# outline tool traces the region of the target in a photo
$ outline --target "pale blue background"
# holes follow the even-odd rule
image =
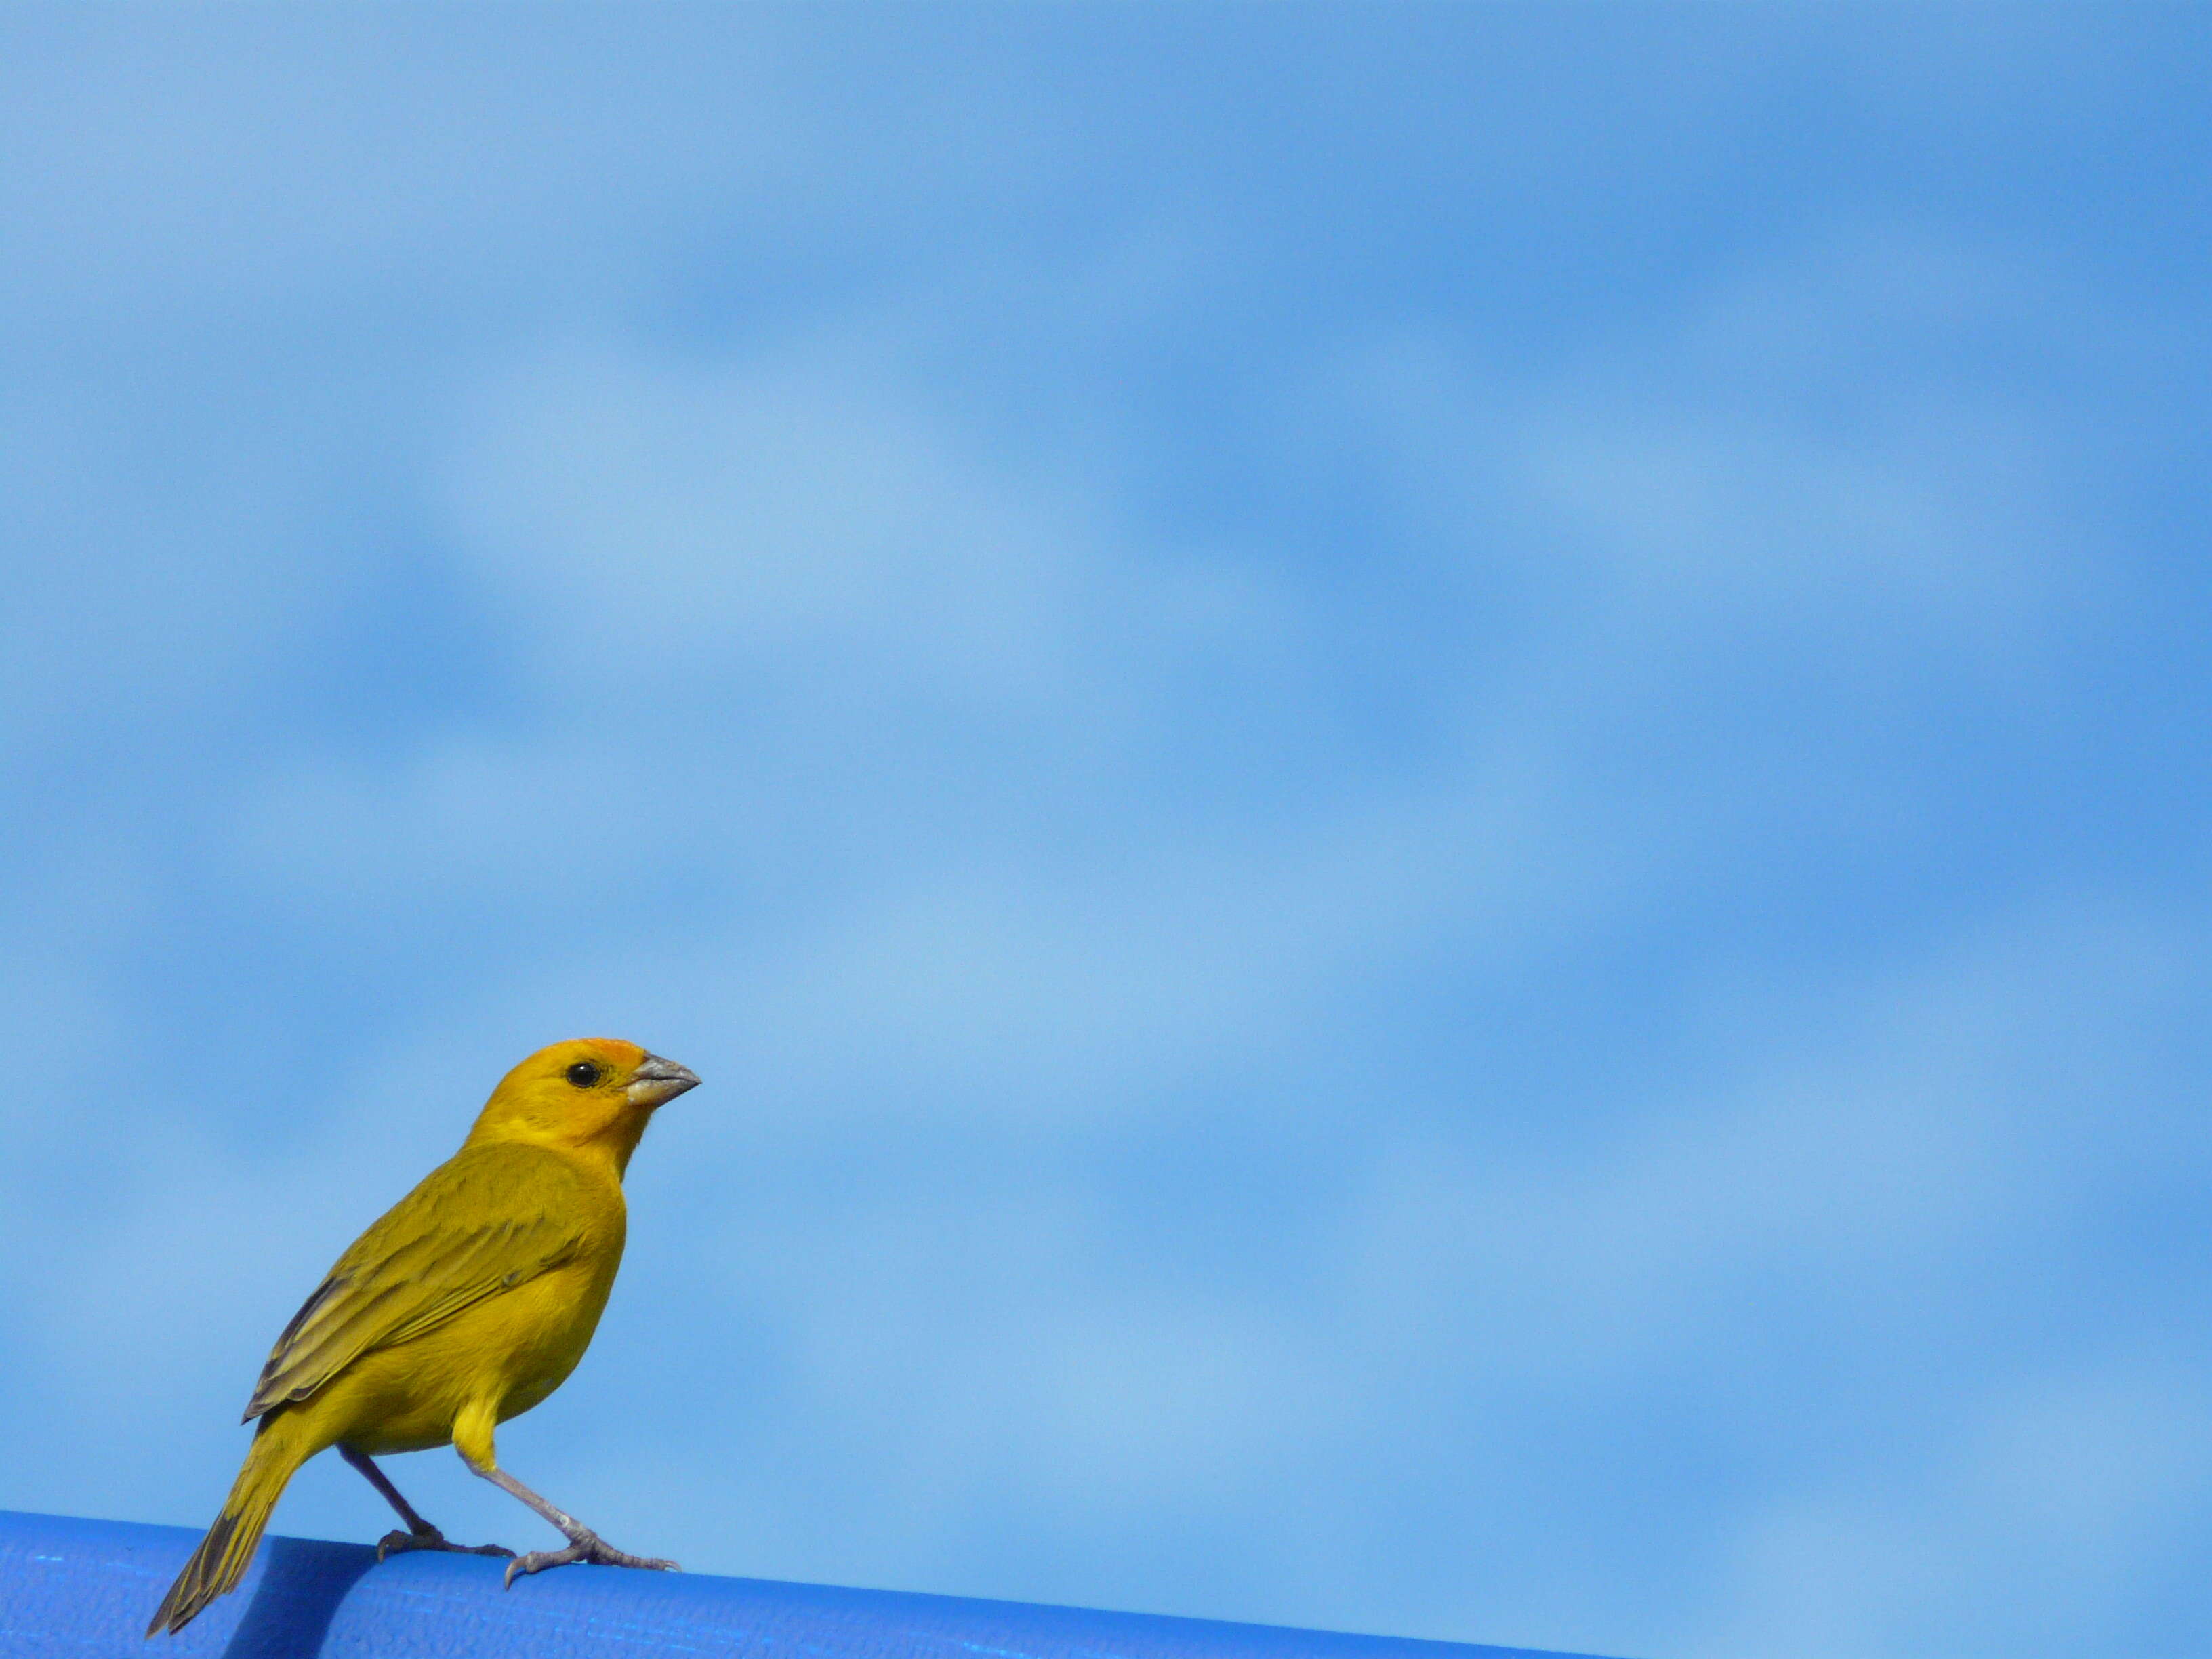
[[[1696,1659],[2202,1654],[2212,1649],[2212,893],[2207,887],[2212,13],[2203,9],[167,9],[0,13],[0,764],[7,1157],[0,1170],[0,1504],[203,1525],[245,1444],[234,1419],[273,1334],[352,1234],[453,1146],[494,1079],[547,1040],[632,1035],[708,1079],[658,1122],[634,1167],[632,1254],[597,1348],[565,1392],[501,1437],[510,1466],[623,1543],[700,1569]],[[394,1471],[457,1534],[550,1540],[441,1453]],[[363,1539],[388,1522],[368,1487],[330,1459],[298,1481],[280,1528]]]

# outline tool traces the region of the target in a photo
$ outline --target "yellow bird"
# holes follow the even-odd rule
[[[243,1577],[278,1496],[302,1462],[334,1444],[391,1504],[408,1528],[386,1534],[379,1550],[459,1549],[413,1510],[371,1458],[452,1443],[471,1470],[511,1493],[563,1534],[568,1547],[514,1558],[505,1577],[575,1562],[672,1570],[675,1563],[624,1554],[496,1466],[494,1428],[543,1401],[570,1374],[588,1346],[619,1267],[626,1226],[621,1176],[654,1109],[698,1084],[691,1071],[622,1040],[584,1039],[550,1046],[519,1064],[496,1087],[460,1148],[346,1250],[278,1338],[244,1415],[260,1425],[224,1507],[154,1614],[147,1633],[179,1631]],[[513,1552],[487,1545],[470,1553],[508,1556]]]

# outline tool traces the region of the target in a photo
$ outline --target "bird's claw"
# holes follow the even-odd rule
[[[635,1556],[612,1547],[589,1529],[579,1529],[565,1548],[555,1551],[532,1551],[514,1558],[506,1570],[502,1586],[510,1589],[516,1574],[534,1574],[549,1568],[578,1563],[671,1571],[682,1571],[673,1560]]]
[[[473,1547],[458,1545],[447,1540],[438,1528],[432,1527],[420,1531],[401,1531],[395,1528],[378,1541],[377,1554],[380,1563],[390,1555],[421,1550],[471,1553],[502,1558],[514,1558],[515,1551],[494,1544]]]

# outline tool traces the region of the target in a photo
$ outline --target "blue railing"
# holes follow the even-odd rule
[[[744,1659],[1568,1659],[1531,1651],[907,1594],[590,1567],[567,1567],[501,1589],[502,1562],[466,1555],[409,1553],[378,1565],[369,1547],[269,1537],[242,1585],[174,1638],[142,1637],[151,1611],[198,1540],[185,1529],[0,1511],[0,1656],[9,1659],[671,1659],[672,1656],[742,1656]]]

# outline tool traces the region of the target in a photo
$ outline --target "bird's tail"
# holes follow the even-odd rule
[[[281,1410],[264,1418],[222,1510],[167,1592],[146,1631],[149,1638],[165,1630],[172,1635],[185,1626],[214,1600],[234,1589],[251,1562],[275,1504],[298,1467],[322,1447],[301,1432],[295,1413]]]

